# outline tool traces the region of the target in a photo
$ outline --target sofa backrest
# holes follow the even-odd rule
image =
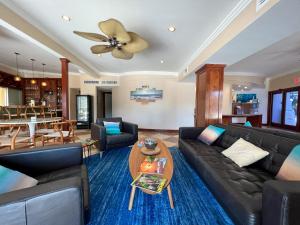
[[[289,135],[285,133],[281,136],[279,130],[275,133],[263,128],[259,129],[257,128],[253,129],[231,125],[223,125],[219,124],[215,125],[226,129],[222,136],[214,144],[226,148],[230,147],[234,142],[240,138],[242,138],[267,151],[270,153],[268,156],[256,163],[256,165],[262,168],[275,176],[277,174],[284,161],[291,151],[296,145],[300,144],[300,137],[299,139],[294,135],[289,136]]]
[[[120,129],[122,132],[122,118],[120,117],[115,117],[111,118],[97,118],[96,123],[102,126],[104,126],[103,122],[105,121],[108,122],[119,122],[120,124]]]

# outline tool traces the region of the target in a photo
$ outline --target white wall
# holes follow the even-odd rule
[[[162,76],[155,76],[139,75],[137,76],[125,76],[120,78],[120,86],[112,88],[112,104],[113,116],[119,116],[123,117],[123,120],[139,124],[139,128],[158,129],[177,129],[181,126],[193,126],[194,122],[195,92],[195,87],[194,83],[190,83],[178,82],[176,77]],[[135,90],[143,85],[148,85],[152,88],[163,90],[163,98],[154,102],[150,102],[146,104],[141,103],[134,100],[130,100],[130,91]]]

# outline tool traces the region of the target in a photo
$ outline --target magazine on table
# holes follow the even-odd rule
[[[142,189],[148,190],[155,193],[161,193],[167,181],[167,179],[155,174],[150,174],[142,173],[130,184],[133,186],[135,186]]]
[[[147,156],[143,162],[141,163],[140,168],[140,172],[144,173],[155,174],[162,174],[164,173],[164,169],[166,165],[167,161],[167,158],[161,157]]]

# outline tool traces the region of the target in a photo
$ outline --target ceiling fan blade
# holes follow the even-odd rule
[[[114,19],[110,19],[102,22],[99,22],[98,26],[102,32],[111,38],[116,37],[119,42],[126,43],[130,41],[131,40],[130,36],[127,32],[124,27],[118,20]]]
[[[73,31],[73,33],[78,35],[84,38],[94,41],[103,42],[107,42],[108,40],[108,38],[102,35],[95,33],[82,32],[78,31]]]
[[[96,45],[94,46],[93,47],[92,45],[91,50],[93,54],[98,54],[105,53],[109,52],[113,50],[113,47],[111,47],[107,45]]]
[[[133,58],[133,55],[135,54],[127,52],[121,49],[120,51],[118,48],[115,48],[114,50],[113,48],[112,55],[113,56],[116,58],[129,60],[129,59]]]
[[[131,38],[131,41],[125,45],[122,46],[122,50],[123,49],[128,52],[135,53],[139,52],[147,48],[148,48],[149,45],[148,42],[143,39],[137,34],[133,32],[128,32]]]

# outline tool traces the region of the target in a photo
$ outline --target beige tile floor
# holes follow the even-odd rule
[[[160,139],[169,147],[177,146],[178,144],[178,133],[176,132],[164,132],[144,131],[140,131],[138,135],[139,139],[140,140],[146,138],[144,137],[148,137],[159,138]],[[76,137],[76,142],[79,142],[86,139],[90,138],[91,136],[90,130],[84,130],[76,130],[75,134],[77,138]],[[26,147],[22,144],[18,144],[17,146],[18,150],[19,148],[23,148]],[[94,154],[98,153],[98,150],[94,148],[92,151],[92,154]],[[37,141],[36,145],[39,146],[43,145],[42,144],[41,141]],[[2,151],[10,149],[6,147],[7,148],[2,148],[0,149],[0,153]],[[48,144],[52,144],[54,143],[50,143]]]

